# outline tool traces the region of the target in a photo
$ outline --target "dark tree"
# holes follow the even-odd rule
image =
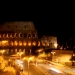
[[[75,57],[75,56],[72,55],[71,59],[70,60],[72,63],[72,67],[74,65]]]
[[[45,50],[45,52],[46,54],[51,53],[52,49],[49,49]]]
[[[48,58],[48,52],[49,54],[50,52],[51,56],[49,59],[53,60],[52,59],[52,55],[51,53],[52,49],[48,49],[46,50],[45,51],[46,55],[47,53],[47,60]]]
[[[39,47],[37,46],[32,46],[32,55],[38,56],[37,55],[39,54],[35,51],[39,49]]]

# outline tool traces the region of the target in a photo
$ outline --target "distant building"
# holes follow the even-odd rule
[[[8,53],[12,53],[10,54],[15,53],[19,51],[23,51],[27,54],[29,54],[31,50],[32,46],[41,46],[40,38],[39,40],[38,38],[37,31],[34,26],[33,22],[7,22],[1,25],[0,26],[0,49],[4,49],[8,51]]]
[[[65,38],[63,41],[62,39],[59,45],[59,49],[64,49],[62,50],[66,49],[71,50],[75,50],[75,38],[73,36],[72,38],[69,37]]]
[[[57,41],[57,37],[51,36],[43,36],[41,40],[42,45],[45,46],[46,49],[57,49],[57,44],[58,46]]]

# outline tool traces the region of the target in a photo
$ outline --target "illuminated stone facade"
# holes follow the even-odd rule
[[[43,47],[44,45],[46,49],[57,49],[57,44],[58,46],[57,41],[57,37],[51,36],[43,36],[41,40]]]
[[[5,49],[10,53],[12,54],[13,53],[20,51],[25,51],[26,54],[28,54],[32,47],[33,46],[41,46],[41,43],[39,39],[38,38],[37,32],[34,26],[33,22],[7,22],[1,25],[0,26],[0,49]]]

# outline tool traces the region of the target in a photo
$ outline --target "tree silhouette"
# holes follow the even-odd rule
[[[49,49],[45,50],[45,52],[46,54],[51,53],[52,49]]]
[[[35,51],[39,49],[39,47],[37,46],[32,46],[32,55],[38,56],[37,55],[39,54]]]
[[[70,60],[72,63],[72,67],[74,65],[75,57],[75,56],[72,55],[71,59]]]
[[[45,51],[46,55],[47,53],[47,60],[48,58],[48,52],[49,54],[50,52],[51,56],[49,59],[53,60],[52,59],[52,55],[51,53],[52,49],[48,49],[46,50]]]

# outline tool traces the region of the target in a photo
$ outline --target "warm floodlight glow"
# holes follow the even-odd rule
[[[56,42],[54,45],[56,49],[58,45],[58,44]]]

